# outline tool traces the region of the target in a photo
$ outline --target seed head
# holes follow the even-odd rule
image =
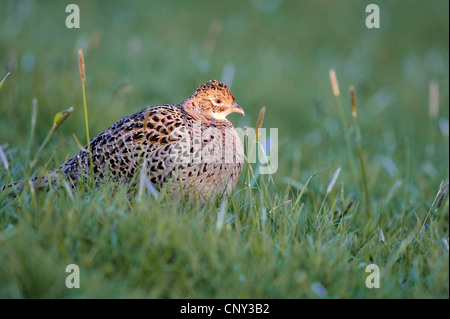
[[[355,94],[353,86],[351,86],[350,89],[351,101],[352,111],[352,115],[355,119],[357,115],[357,111],[355,98]]]
[[[259,115],[257,124],[256,129],[256,137],[258,137],[260,136],[259,129],[261,128],[263,121],[265,113],[265,107],[262,107],[262,108]]]
[[[332,87],[333,93],[335,96],[339,96],[340,94],[339,86],[338,83],[336,73],[334,69],[330,69],[329,74]]]
[[[85,82],[85,68],[83,52],[80,48],[78,52],[79,58],[79,64],[81,79],[84,84]]]

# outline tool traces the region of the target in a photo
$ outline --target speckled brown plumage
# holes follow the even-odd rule
[[[241,107],[237,105],[231,91],[224,83],[213,80],[198,87],[191,97],[178,105],[163,105],[151,106],[119,120],[92,140],[89,144],[92,156],[94,178],[100,181],[109,176],[112,181],[129,182],[136,180],[135,176],[139,169],[139,158],[146,169],[148,180],[158,188],[167,186],[171,192],[180,192],[180,182],[185,194],[197,192],[205,199],[217,190],[234,187],[241,173],[244,159],[242,144],[232,124],[225,117],[230,113],[235,112],[244,113]],[[89,175],[89,153],[83,149],[61,166],[60,171],[72,181],[75,186],[80,177]],[[39,187],[47,185],[49,181],[45,178],[34,178],[33,183]],[[58,175],[58,169],[49,173],[50,179]]]

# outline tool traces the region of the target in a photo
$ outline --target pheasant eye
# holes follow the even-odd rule
[[[222,102],[220,101],[222,100],[218,99],[215,101],[219,104]]]

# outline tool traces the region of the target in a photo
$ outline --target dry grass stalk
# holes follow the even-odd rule
[[[8,77],[10,74],[10,73],[9,71],[0,83],[0,89],[1,89],[5,81]]]
[[[338,168],[333,175],[331,180],[327,188],[327,194],[331,193],[332,189],[333,189],[336,182],[339,176],[341,171],[341,167],[338,167]]]
[[[350,88],[351,102],[352,111],[352,115],[355,119],[357,116],[357,112],[355,96],[354,88],[352,85]]]
[[[367,180],[367,174],[365,164],[364,156],[361,143],[361,136],[359,126],[357,120],[357,109],[355,95],[354,87],[352,85],[350,88],[350,92],[352,112],[354,128],[356,135],[356,139],[360,164],[363,188],[364,195],[366,202],[367,211],[370,212],[370,197],[368,189]]]
[[[3,150],[0,144],[0,157],[4,165],[4,166],[7,171],[9,170],[9,166],[8,161],[6,155]]]
[[[79,48],[78,54],[79,58],[79,62],[80,74],[82,85],[83,103],[84,107],[85,119],[86,134],[87,142],[87,147],[89,155],[89,157],[91,180],[93,180],[93,167],[92,156],[90,146],[90,142],[89,127],[88,120],[87,105],[86,100],[85,83],[86,79],[85,74],[85,67],[83,51]]]
[[[351,173],[355,179],[357,174],[356,172],[356,168],[353,157],[352,145],[349,132],[349,125],[347,124],[346,113],[343,106],[342,101],[340,97],[340,92],[336,73],[334,69],[330,69],[329,74],[331,84],[333,92],[335,96],[337,109],[340,119],[346,143],[351,171]]]
[[[256,127],[256,137],[257,139],[260,135],[259,129],[261,128],[263,121],[265,113],[265,107],[262,107],[262,108],[259,115]]]
[[[82,82],[85,83],[86,78],[85,77],[85,67],[83,51],[80,49],[79,48],[78,54],[79,58],[79,62],[80,74]]]
[[[429,82],[429,117],[432,121],[433,120],[437,119],[439,111],[439,88],[438,84],[434,81]]]
[[[340,95],[340,92],[338,83],[336,73],[334,69],[330,69],[329,74],[332,87],[333,93],[336,97]]]

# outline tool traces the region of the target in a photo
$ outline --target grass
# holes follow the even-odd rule
[[[248,164],[231,196],[224,202],[212,197],[204,207],[163,191],[156,196],[141,177],[137,191],[126,185],[86,185],[71,191],[67,186],[34,193],[28,184],[17,197],[0,190],[0,298],[132,297],[159,298],[449,298],[449,271],[448,128],[448,3],[444,1],[416,2],[405,8],[401,2],[380,3],[381,30],[365,29],[365,1],[332,2],[320,1],[307,3],[284,1],[270,12],[254,1],[213,3],[203,1],[111,3],[105,7],[96,2],[80,1],[81,30],[65,29],[65,3],[25,2],[0,2],[0,76],[3,80],[0,91],[0,185],[56,168],[80,149],[72,135],[84,141],[89,134],[94,137],[118,119],[153,104],[178,103],[187,97],[198,84],[220,77],[226,66],[235,68],[231,90],[247,116],[230,115],[230,119],[237,127],[254,127],[263,120],[260,111],[264,105],[264,128],[279,128],[278,169],[274,175],[259,175],[258,164]],[[81,289],[66,289],[66,265],[74,263],[80,267]],[[51,117],[69,105],[75,105],[71,114],[39,151],[56,119]],[[367,289],[365,266],[373,263],[380,267],[380,289]],[[78,51],[83,49],[86,67],[86,87],[83,95],[78,78]],[[353,120],[349,88],[353,85],[358,105],[356,125],[338,125]],[[334,69],[339,81],[340,95],[337,99],[330,85],[329,70]],[[28,170],[36,154],[41,154],[32,173]],[[352,165],[364,159],[362,172]],[[367,191],[363,183],[363,171],[366,175]],[[436,95],[439,107],[436,115]]]

